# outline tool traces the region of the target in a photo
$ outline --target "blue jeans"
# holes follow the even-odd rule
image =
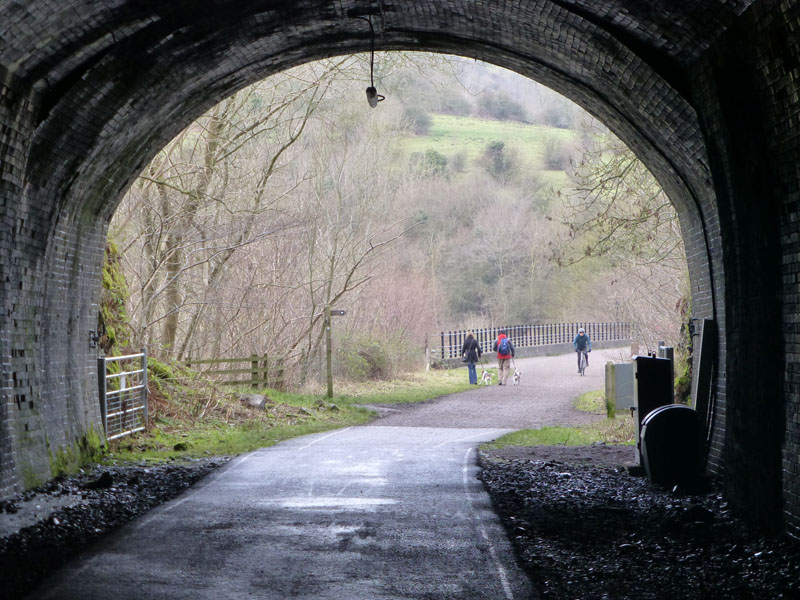
[[[468,361],[467,366],[468,366],[469,380],[469,384],[477,384],[476,362]]]

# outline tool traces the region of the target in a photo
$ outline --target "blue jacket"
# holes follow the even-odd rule
[[[575,351],[582,350],[591,350],[591,341],[588,334],[584,333],[583,337],[580,334],[576,335],[573,341],[573,347]]]

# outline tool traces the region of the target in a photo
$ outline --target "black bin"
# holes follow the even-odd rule
[[[673,403],[672,361],[667,359],[648,356],[635,356],[633,360],[634,394],[634,422],[637,450],[636,460],[638,464],[642,464],[641,434],[644,418],[655,409]]]
[[[697,412],[687,406],[675,404],[660,407],[647,414],[642,424],[641,441],[641,450],[645,471],[650,481],[656,484],[666,486],[694,487],[699,482],[702,472],[703,442],[703,427]]]

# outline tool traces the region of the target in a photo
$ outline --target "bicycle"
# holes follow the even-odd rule
[[[585,376],[585,370],[587,366],[588,359],[587,350],[576,350],[579,354],[579,372],[581,376]]]

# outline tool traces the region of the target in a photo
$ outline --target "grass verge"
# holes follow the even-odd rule
[[[604,391],[600,390],[596,391],[586,392],[578,397],[573,403],[574,408],[580,411],[595,414],[606,414]]]
[[[486,449],[495,449],[512,446],[560,445],[569,446],[590,445],[594,443],[601,443],[619,445],[634,445],[634,427],[632,418],[628,415],[620,415],[612,419],[607,418],[588,425],[577,427],[545,427],[533,430],[529,429],[517,431],[503,436],[494,441],[481,445]],[[579,410],[600,415],[605,414],[605,404],[603,391],[593,391],[581,395],[574,402],[574,406]]]
[[[417,402],[474,388],[468,384],[465,370],[452,370],[410,374],[392,381],[343,384],[336,382],[335,391],[339,393],[329,400],[323,393],[295,394],[273,390],[230,390],[205,382],[190,374],[163,380],[153,378],[150,398],[151,424],[149,431],[111,441],[105,462],[160,461],[209,456],[234,455],[269,446],[284,440],[300,436],[368,422],[375,413],[360,405],[367,404]],[[251,408],[240,400],[241,395],[255,393],[266,396],[264,409]]]

